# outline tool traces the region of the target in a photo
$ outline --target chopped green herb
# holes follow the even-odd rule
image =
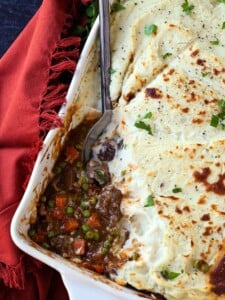
[[[149,35],[157,32],[157,26],[155,24],[151,24],[146,26],[145,25],[144,32],[146,35]]]
[[[213,114],[211,118],[210,125],[213,127],[218,127],[216,126],[221,125],[222,130],[224,130],[225,128],[225,123],[224,125],[225,119],[225,101],[224,99],[220,99],[219,101],[218,99],[218,104],[221,110],[218,114],[214,115]]]
[[[225,20],[222,24],[222,29],[225,29]]]
[[[222,110],[221,112],[217,114],[217,116],[221,121],[221,122],[224,121],[225,115],[225,110]],[[223,123],[224,123],[225,122],[223,122]]]
[[[212,115],[210,123],[210,126],[215,127],[217,127],[219,123],[219,119],[218,115]]]
[[[167,52],[161,57],[164,59],[165,59],[172,55],[172,53]]]
[[[113,74],[117,71],[115,69],[111,68],[110,67],[108,71],[110,75],[111,74]]]
[[[147,112],[149,113],[146,113],[142,119],[150,119],[152,116],[152,112]]]
[[[210,44],[213,45],[219,45],[219,40],[218,39],[210,41]]]
[[[81,25],[80,22],[74,24],[74,28],[73,33],[75,36],[79,36],[81,39],[81,45],[83,46],[86,40],[93,25],[98,14],[98,2],[97,0],[93,0],[89,3],[84,5],[82,3],[80,8],[85,17],[85,23]]]
[[[201,73],[203,78],[204,77],[205,77],[209,75],[210,74],[212,73],[209,72],[203,72]]]
[[[125,9],[125,7],[118,1],[116,2],[114,2],[111,6],[111,11],[113,12],[117,12]]]
[[[134,252],[132,256],[133,261],[134,260],[137,260],[139,258],[139,254],[136,252]]]
[[[143,121],[139,120],[141,121],[137,121],[135,124],[135,128],[136,126],[137,128],[146,130],[150,135],[153,135],[152,132],[151,126],[147,124],[146,125]]]
[[[191,11],[194,9],[194,5],[193,4],[189,4],[188,0],[185,0],[182,4],[181,6],[183,10],[183,12],[184,12],[188,15],[190,15]]]
[[[94,171],[100,180],[103,181],[105,180],[105,175],[103,171],[99,169],[98,169],[94,170]]]
[[[81,26],[77,25],[76,27],[75,25],[74,33],[79,36],[81,36],[85,33],[85,29]]]
[[[218,0],[219,3],[224,3],[225,5],[225,0]]]
[[[151,126],[142,121],[142,120],[146,119],[150,119],[152,116],[152,112],[149,112],[145,114],[140,120],[135,122],[135,127],[146,130],[150,135],[154,135],[152,133]]]
[[[150,194],[147,198],[147,203],[143,206],[146,207],[154,206],[154,200],[152,196]]]
[[[166,270],[162,270],[164,271],[161,271],[161,275],[166,279],[168,280],[172,280],[178,277],[181,273],[174,272]]]
[[[126,170],[122,170],[121,172],[121,176],[125,176],[126,174]]]
[[[88,6],[85,12],[86,12],[86,14],[89,18],[93,18],[94,17],[95,19],[98,13],[98,11],[96,5],[95,6],[92,2],[92,4]]]
[[[178,188],[175,188],[171,191],[174,193],[178,193],[182,192],[182,189],[177,187]]]
[[[218,103],[219,103],[219,105],[223,112],[224,109],[225,111],[225,100],[224,99],[220,99]]]

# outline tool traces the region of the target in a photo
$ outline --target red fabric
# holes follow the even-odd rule
[[[63,300],[69,298],[58,273],[20,251],[13,243],[10,236],[10,225],[12,217],[24,192],[23,186],[32,169],[34,159],[43,137],[52,126],[60,126],[60,121],[57,117],[56,110],[63,102],[69,82],[61,82],[60,77],[65,70],[70,73],[74,71],[79,54],[80,39],[70,34],[70,29],[73,25],[73,20],[78,17],[77,10],[80,0],[44,0],[40,8],[21,34],[0,61],[0,226],[1,230],[0,265],[0,299],[14,300],[57,299]],[[68,59],[64,59],[66,55]]]

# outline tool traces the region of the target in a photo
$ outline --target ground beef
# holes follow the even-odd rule
[[[59,235],[50,239],[52,240],[50,241],[51,245],[55,250],[57,252],[61,254],[62,256],[67,257],[73,257],[74,255],[74,250],[72,246],[72,242],[73,240],[70,236],[66,235]]]
[[[107,140],[102,144],[98,154],[98,158],[102,161],[109,161],[113,160],[114,156],[115,156],[116,148],[116,142],[113,140]]]
[[[122,195],[121,191],[116,188],[112,185],[106,185],[102,190],[100,195],[99,196],[98,209],[101,214],[106,216],[108,221],[109,226],[115,226],[118,221],[120,220],[121,216],[120,206],[122,197]]]

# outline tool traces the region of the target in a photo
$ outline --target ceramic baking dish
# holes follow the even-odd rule
[[[136,300],[145,298],[156,299],[155,296],[145,296],[131,289],[120,286],[108,279],[102,276],[84,269],[79,268],[76,264],[69,261],[60,256],[40,247],[31,240],[27,234],[30,219],[35,215],[35,209],[39,196],[46,186],[53,166],[63,144],[66,134],[71,127],[75,127],[89,111],[97,112],[98,104],[90,100],[90,97],[83,98],[81,103],[80,91],[85,84],[84,76],[87,74],[88,67],[92,64],[98,32],[99,21],[97,19],[82,52],[78,65],[67,94],[67,101],[66,105],[62,107],[59,113],[62,119],[64,126],[60,128],[54,129],[49,132],[44,142],[43,147],[38,156],[27,188],[14,216],[11,225],[11,235],[15,244],[23,251],[60,272],[64,283],[68,291],[70,299],[87,299],[91,296],[92,300],[114,300],[118,299],[123,300]],[[92,84],[93,88],[96,88],[96,84],[100,84],[98,77]]]

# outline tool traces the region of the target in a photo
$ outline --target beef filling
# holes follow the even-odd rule
[[[81,157],[81,151],[83,142],[90,127],[93,126],[93,122],[85,121],[79,126],[70,132],[62,152],[55,165],[53,177],[39,201],[37,207],[37,217],[35,223],[31,224],[28,233],[32,240],[44,247],[57,253],[66,258],[74,260],[83,266],[99,273],[109,274],[118,262],[114,253],[114,249],[118,249],[118,245],[122,245],[124,242],[125,235],[121,234],[120,221],[122,216],[120,209],[122,194],[116,187],[112,185],[108,166],[106,162],[113,158],[116,149],[112,143],[102,145],[101,158],[105,160],[91,159],[85,169],[82,164]]]

